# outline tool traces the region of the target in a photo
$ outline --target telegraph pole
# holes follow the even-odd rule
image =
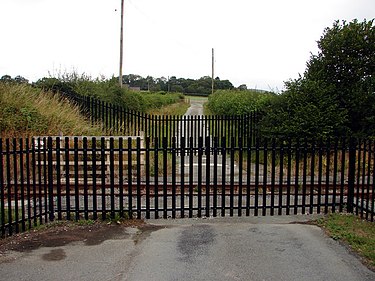
[[[119,72],[119,84],[122,89],[123,82],[122,79],[123,74],[122,76],[123,55],[123,24],[124,6],[124,0],[121,0],[121,20],[120,37],[120,55]]]
[[[214,92],[214,48],[212,48],[212,95]]]

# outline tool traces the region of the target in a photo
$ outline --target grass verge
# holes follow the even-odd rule
[[[181,116],[185,114],[190,105],[189,103],[184,101],[180,101],[180,102],[168,105],[158,108],[149,109],[147,112],[148,114],[159,115],[160,115]]]
[[[374,222],[365,221],[354,215],[350,214],[331,214],[323,218],[317,220],[316,224],[324,229],[329,236],[336,240],[341,241],[350,246],[358,255],[362,257],[365,263],[373,270],[375,270],[375,226]]]

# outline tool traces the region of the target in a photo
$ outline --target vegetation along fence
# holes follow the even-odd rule
[[[55,219],[88,219],[125,217],[148,218],[270,215],[320,213],[349,211],[369,220],[374,221],[375,141],[337,139],[324,141],[255,139],[254,145],[239,136],[237,143],[227,138],[197,137],[197,146],[193,137],[181,137],[177,146],[178,137],[173,137],[170,145],[167,137],[143,137],[54,137],[30,139],[0,139],[0,224],[2,236],[9,235]]]

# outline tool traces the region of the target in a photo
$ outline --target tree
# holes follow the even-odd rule
[[[332,28],[326,28],[318,43],[319,53],[310,57],[304,75],[297,79],[286,82],[286,89],[276,103],[264,110],[265,114],[263,121],[263,128],[268,135],[275,135],[282,134],[302,137],[306,136],[325,137],[344,134],[349,135],[362,136],[375,135],[375,29],[373,20],[361,22],[355,20],[350,23],[335,21]]]
[[[186,93],[194,94],[198,94],[208,96],[211,92],[211,77],[207,76],[202,77],[196,80],[187,78],[178,78],[175,76],[171,76],[168,80],[164,77],[158,78],[153,78],[152,76],[148,76],[145,78],[139,75],[131,74],[123,75],[123,83],[131,87],[138,87],[142,90],[147,90],[152,92],[163,91],[167,92],[168,91]],[[215,90],[227,90],[234,89],[233,84],[228,80],[222,80],[221,81],[219,77],[215,77]]]
[[[167,83],[168,83],[167,79],[164,77],[160,77],[162,78],[157,78],[155,81],[156,85],[158,85],[157,88],[158,91],[167,91],[168,89]]]
[[[335,21],[332,28],[326,28],[323,35],[318,42],[318,46],[320,50],[319,55],[312,55],[307,64],[307,69],[305,73],[305,79],[309,81],[315,81],[320,83],[324,83],[328,86],[333,88],[332,93],[335,97],[341,110],[346,110],[348,115],[347,125],[351,132],[355,134],[375,134],[373,122],[375,113],[374,109],[375,97],[375,33],[374,20],[359,22],[355,20],[350,23]]]
[[[29,82],[29,80],[19,75],[15,77],[14,80],[16,83],[21,84],[28,84]]]
[[[129,85],[131,87],[141,87],[142,81],[144,78],[139,75],[131,74],[127,75],[124,75],[123,78],[123,83]]]
[[[145,80],[147,81],[147,91],[151,91],[149,90],[152,89],[154,85],[155,82],[153,77],[151,76],[147,76]]]
[[[221,80],[217,77],[215,80],[215,89],[220,90],[229,90],[234,88],[233,84],[228,80]]]
[[[336,135],[343,135],[347,133],[345,125],[347,121],[347,112],[340,109],[333,93],[333,88],[321,83],[300,78],[293,81],[286,82],[287,90],[283,94],[272,99],[270,104],[266,104],[263,108],[265,115],[261,121],[262,135],[270,137],[288,137],[299,138],[303,137],[312,138],[325,138]]]
[[[11,83],[24,84],[28,84],[29,82],[29,80],[19,75],[13,78],[9,75],[4,75],[0,78],[0,82],[7,83]]]
[[[2,82],[8,83],[13,81],[12,77],[9,75],[3,75],[0,79],[1,83]]]
[[[240,90],[247,90],[247,85],[246,84],[242,84],[237,88]]]

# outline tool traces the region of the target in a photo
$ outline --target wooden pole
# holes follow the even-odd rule
[[[123,25],[124,7],[124,0],[121,0],[121,20],[120,37],[120,55],[119,72],[119,84],[122,89],[123,82],[122,79],[123,74],[122,70],[123,60]]]
[[[212,95],[214,92],[214,48],[212,48]]]

